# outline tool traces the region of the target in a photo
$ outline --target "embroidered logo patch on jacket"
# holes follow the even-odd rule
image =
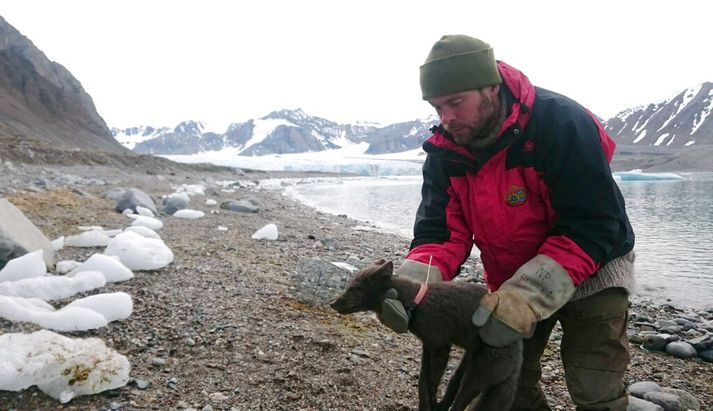
[[[525,188],[518,186],[514,185],[510,187],[510,188],[506,196],[505,200],[508,205],[514,207],[523,205],[527,200],[527,193]]]

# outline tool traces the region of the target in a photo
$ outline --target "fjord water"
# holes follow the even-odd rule
[[[685,180],[667,181],[622,181],[618,183],[626,202],[627,211],[636,235],[636,263],[638,290],[635,299],[644,299],[659,303],[668,302],[677,307],[699,309],[713,306],[713,173],[685,173]],[[379,229],[403,236],[405,246],[410,241],[413,221],[420,197],[421,177],[333,179],[333,181],[290,186],[285,193],[308,205],[332,214],[343,214],[355,219],[371,223]]]

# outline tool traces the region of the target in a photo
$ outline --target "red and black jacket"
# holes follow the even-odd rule
[[[407,258],[428,264],[430,255],[446,281],[455,277],[475,244],[480,251],[488,287],[494,291],[523,264],[538,254],[546,254],[566,269],[576,285],[595,273],[601,266],[633,249],[634,234],[625,211],[624,200],[608,166],[616,145],[594,116],[574,101],[556,93],[532,86],[524,74],[502,62],[497,62],[503,81],[500,89],[505,95],[507,115],[494,146],[473,152],[455,143],[442,127],[434,128],[434,134],[422,145],[427,154],[423,169],[422,200],[418,210],[414,227],[414,238]]]

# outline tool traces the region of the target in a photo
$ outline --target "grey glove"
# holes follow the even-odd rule
[[[394,275],[408,278],[420,283],[425,283],[428,276],[428,283],[438,282],[442,282],[443,278],[439,269],[434,265],[430,265],[430,274],[429,271],[429,265],[413,260],[406,259],[399,268],[395,271]]]
[[[512,277],[508,280],[496,291],[485,295],[481,300],[480,305],[472,317],[472,321],[475,326],[480,327],[479,334],[486,344],[497,347],[502,347],[512,344],[519,338],[528,338],[532,336],[537,322],[549,317],[567,303],[575,292],[575,285],[565,269],[553,259],[545,255],[539,254],[521,266]]]
[[[402,303],[397,299],[398,295],[395,289],[389,289],[386,294],[382,306],[381,315],[377,317],[385,325],[398,333],[406,333],[408,330],[409,317]],[[430,273],[428,265],[412,260],[405,260],[401,266],[396,271],[393,275],[405,277],[423,284],[428,276],[428,283],[443,281],[440,270],[431,264]]]

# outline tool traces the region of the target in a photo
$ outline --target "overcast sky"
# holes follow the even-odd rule
[[[326,1],[309,0],[197,1],[130,0],[114,1],[2,0],[0,14],[51,59],[67,68],[81,83],[110,127],[145,125],[172,127],[185,120],[200,120],[220,132],[230,123],[259,118],[274,110],[302,108],[307,114],[343,123],[361,121],[389,123],[419,119],[431,113],[430,106],[421,100],[417,71],[433,43],[444,34],[462,33],[481,38],[493,46],[496,57],[523,71],[534,84],[568,95],[606,119],[626,108],[666,98],[682,90],[713,79],[713,56],[711,42],[713,2],[706,0],[649,1],[627,0],[570,1],[388,0]]]

